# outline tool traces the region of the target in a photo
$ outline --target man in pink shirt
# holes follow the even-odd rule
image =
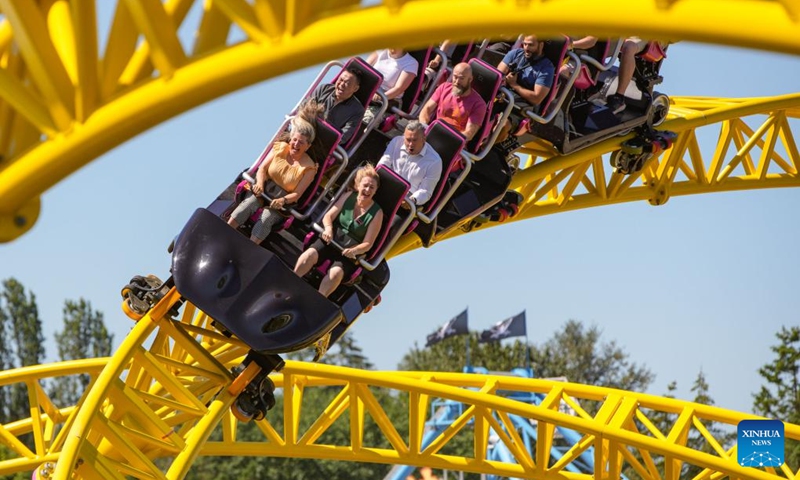
[[[450,124],[464,135],[468,141],[472,139],[478,131],[485,117],[487,106],[479,94],[472,89],[472,69],[468,63],[460,63],[454,67],[451,82],[440,85],[436,90],[431,98],[425,105],[419,115],[419,120],[425,124],[429,124],[434,119],[438,118]]]

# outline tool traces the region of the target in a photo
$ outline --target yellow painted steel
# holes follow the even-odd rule
[[[464,39],[532,30],[544,35],[568,31],[590,32],[607,37],[637,33],[648,38],[691,40],[757,48],[800,54],[800,8],[795,0],[533,0],[525,1],[499,0],[388,0],[364,7],[356,0],[316,2],[269,0],[176,0],[118,1],[105,43],[104,55],[100,57],[95,1],[89,0],[0,0],[0,161],[0,241],[11,241],[30,229],[38,217],[38,197],[50,187],[101,154],[141,132],[180,113],[229,92],[299,68],[388,45],[420,46],[445,38]],[[201,14],[192,48],[183,47],[177,31],[194,5]],[[244,40],[229,44],[229,32],[236,29],[244,34]],[[381,29],[366,29],[363,25],[381,25]]]
[[[142,318],[111,359],[86,360],[0,372],[0,387],[24,382],[30,393],[34,416],[0,425],[0,443],[11,449],[12,458],[0,462],[0,475],[39,468],[39,478],[183,479],[197,456],[271,456],[412,465],[522,478],[553,479],[619,478],[620,471],[630,466],[643,478],[661,478],[656,465],[665,465],[666,478],[686,464],[702,468],[699,478],[800,479],[799,465],[760,469],[738,466],[735,447],[725,450],[705,426],[710,420],[734,429],[738,422],[755,416],[669,398],[550,380],[440,372],[373,372],[313,363],[289,362],[281,373],[272,376],[284,408],[283,425],[270,424],[270,415],[258,423],[262,438],[244,441],[238,438],[238,421],[229,410],[234,398],[227,390],[234,380],[229,368],[240,363],[247,350],[242,344],[213,330],[208,317],[188,303],[179,318],[169,318],[167,312],[177,298],[169,296],[153,311]],[[78,408],[55,406],[38,385],[45,377],[89,373],[95,381]],[[464,412],[427,447],[422,447],[423,425],[431,418],[433,398],[464,403]],[[315,388],[338,391],[325,409],[304,421],[303,396]],[[556,427],[574,429],[581,438],[560,460],[550,459],[551,446],[558,441]],[[528,452],[508,416],[519,415],[536,425],[539,441]],[[408,410],[395,418],[374,397],[377,388],[408,399]],[[486,459],[490,427],[511,452],[513,463]],[[336,421],[347,421],[351,427],[347,444],[327,444],[325,434]],[[596,468],[593,472],[575,473],[567,470],[589,446],[594,448]],[[445,452],[458,434],[473,439],[473,456],[459,457]],[[510,392],[538,393],[544,398],[538,406],[506,398]],[[365,441],[364,430],[368,415],[384,435],[371,443]],[[695,450],[686,441],[699,436],[711,447],[711,453]],[[785,424],[786,438],[800,440],[800,425]],[[167,472],[161,472],[153,461],[158,458],[171,458]],[[223,426],[221,440],[207,440],[217,424]],[[33,433],[35,449],[25,444],[24,434]],[[408,434],[399,432],[396,425],[408,421]],[[672,417],[664,429],[657,419]]]

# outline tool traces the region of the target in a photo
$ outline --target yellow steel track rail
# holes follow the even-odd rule
[[[591,386],[516,377],[435,372],[371,372],[319,364],[288,362],[283,372],[272,376],[283,402],[283,425],[271,425],[269,416],[258,425],[263,438],[247,441],[237,438],[239,423],[229,410],[233,400],[227,388],[233,380],[229,367],[239,364],[247,350],[238,342],[212,329],[207,316],[186,304],[180,319],[170,319],[166,313],[178,297],[173,292],[138,323],[112,358],[35,367],[0,373],[0,385],[25,382],[30,391],[39,392],[38,383],[43,378],[68,374],[89,373],[97,378],[78,408],[55,409],[43,394],[30,395],[33,417],[0,426],[0,442],[17,456],[0,462],[0,475],[39,468],[40,478],[137,479],[179,479],[185,477],[197,455],[232,456],[272,456],[413,465],[523,478],[618,478],[623,468],[632,467],[643,479],[675,478],[683,465],[698,466],[702,471],[697,478],[799,479],[798,465],[760,469],[738,466],[735,447],[726,450],[705,426],[711,421],[733,427],[751,415],[674,399]],[[427,447],[422,446],[423,431],[435,398],[463,402],[464,412]],[[557,441],[555,426],[576,430],[582,438],[561,460],[550,459],[550,447]],[[536,423],[540,440],[529,452],[514,430],[509,415],[519,415]],[[304,410],[303,396],[312,388],[335,389],[336,395],[320,413]],[[375,389],[384,389],[407,400],[408,410],[395,418],[376,400]],[[491,427],[515,458],[511,463],[487,460],[486,455]],[[567,469],[590,446],[594,448],[596,471],[577,474]],[[347,444],[326,443],[326,431],[339,419],[351,425]],[[461,457],[447,453],[449,444],[459,435],[468,435],[473,443],[473,456]],[[535,392],[544,398],[538,406],[506,398],[509,392]],[[368,418],[384,433],[378,444],[366,443],[364,432]],[[688,438],[701,437],[711,453],[697,450],[686,444]],[[786,438],[800,440],[800,426],[786,424]],[[153,460],[166,457],[172,460],[166,473],[161,471]],[[27,447],[22,436],[34,432],[36,450]],[[215,427],[221,426],[221,441],[207,441]],[[672,417],[666,428],[655,427],[664,416]],[[408,421],[409,433],[401,433],[397,425]]]
[[[736,190],[800,186],[800,157],[789,120],[800,118],[800,93],[771,98],[755,99],[676,98],[672,107],[677,115],[659,127],[679,134],[672,147],[662,155],[649,161],[638,175],[625,175],[612,172],[601,156],[619,140],[614,139],[600,145],[569,155],[549,159],[530,155],[527,167],[515,176],[512,187],[518,188],[526,195],[520,220],[556,212],[637,200],[647,200],[654,205],[663,205],[672,195],[687,195]],[[719,128],[715,150],[704,158],[698,139],[698,128],[712,126]],[[753,120],[759,123],[755,128],[748,126]]]
[[[59,377],[78,375],[89,375],[91,387],[108,361],[107,358],[79,360],[48,365],[40,365],[10,370],[0,371],[0,388],[9,388],[13,385],[24,388],[28,398],[30,417],[25,419],[19,419],[0,425],[0,444],[7,448],[6,460],[0,461],[0,476],[10,474],[17,471],[31,471],[45,464],[56,462],[67,432],[73,424],[78,410],[74,405],[59,405],[49,396],[46,382]]]
[[[106,151],[153,126],[214,98],[266,79],[310,65],[388,45],[420,46],[446,38],[462,39],[533,30],[543,35],[569,31],[591,32],[608,37],[635,33],[651,38],[693,40],[800,54],[800,8],[794,0],[536,0],[525,1],[469,0],[387,0],[363,7],[357,0],[315,2],[272,0],[141,0],[118,0],[108,33],[98,27],[96,2],[92,0],[0,0],[0,229],[0,241],[10,241],[30,229],[38,217],[41,193]],[[184,45],[178,32],[194,8],[199,15],[192,46]],[[364,25],[382,25],[373,30]]]

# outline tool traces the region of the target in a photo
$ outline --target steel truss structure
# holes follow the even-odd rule
[[[283,424],[273,425],[268,418],[257,423],[263,437],[251,442],[238,439],[239,424],[229,408],[235,398],[231,368],[241,362],[248,348],[221,334],[210,325],[211,319],[187,303],[179,318],[170,318],[167,313],[179,297],[174,290],[140,320],[111,359],[85,360],[0,373],[0,386],[24,382],[32,404],[32,417],[0,426],[0,439],[17,457],[0,462],[0,475],[38,468],[39,478],[136,479],[184,479],[197,455],[279,456],[412,465],[523,478],[619,478],[623,468],[630,467],[644,479],[677,479],[684,465],[702,467],[696,478],[799,479],[798,466],[760,469],[739,466],[735,447],[725,450],[707,427],[710,421],[734,427],[738,422],[755,416],[679,400],[599,387],[517,377],[436,372],[372,372],[320,364],[289,362],[281,374],[273,376],[283,407]],[[39,384],[42,378],[88,372],[95,380],[78,407],[56,407]],[[461,401],[467,408],[427,446],[423,446],[423,434],[433,400]],[[303,397],[312,388],[335,388],[337,393],[321,412],[310,413],[304,410]],[[407,399],[408,410],[398,418],[387,412],[376,399],[376,390],[386,390]],[[556,427],[576,431],[581,438],[559,459],[552,457]],[[535,425],[538,441],[527,450],[510,417],[523,417]],[[349,441],[346,445],[326,443],[325,432],[340,418],[349,424]],[[465,458],[443,453],[458,434],[472,437],[473,455]],[[513,456],[512,462],[487,459],[490,428]],[[594,453],[594,472],[577,473],[568,467],[592,446]],[[381,446],[365,442],[365,424],[371,419],[382,431]],[[537,405],[507,398],[515,393],[540,394],[544,399]],[[786,438],[800,440],[800,425],[785,425]],[[166,474],[159,469],[153,460],[166,457],[172,460]],[[33,434],[35,448],[29,448],[18,438]],[[219,425],[222,440],[209,441],[210,435]],[[397,423],[408,421],[408,435],[400,434]],[[301,417],[312,415],[310,427],[301,429]],[[689,438],[701,438],[702,447],[690,447]],[[668,429],[658,429],[664,418],[670,418]],[[565,404],[574,414],[563,412]]]
[[[800,8],[794,0],[606,0],[601,4],[587,0],[533,0],[529,1],[463,0],[456,9],[451,0],[386,0],[362,7],[360,0],[315,2],[272,0],[117,0],[108,32],[99,28],[96,0],[0,0],[0,227],[0,241],[11,241],[29,230],[38,218],[41,194],[62,179],[110,149],[149,128],[205,102],[244,87],[290,71],[386,45],[416,46],[434,43],[444,38],[463,39],[533,30],[542,35],[591,30],[594,34],[611,37],[634,33],[650,38],[692,40],[765,49],[795,54],[800,53]],[[605,152],[614,151],[616,142],[608,142]],[[382,25],[382,29],[364,29],[363,25]],[[188,28],[194,36],[178,34]],[[749,19],[745,28],[739,20]],[[624,18],[614,12],[626,11]]]

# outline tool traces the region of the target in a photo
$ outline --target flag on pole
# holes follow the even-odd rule
[[[526,321],[525,310],[519,314],[501,321],[490,328],[481,332],[479,343],[483,343],[502,340],[502,339],[517,336],[526,336]]]
[[[468,319],[467,308],[465,310],[444,324],[438,330],[427,336],[427,341],[425,347],[429,347],[438,343],[449,337],[468,333]]]

